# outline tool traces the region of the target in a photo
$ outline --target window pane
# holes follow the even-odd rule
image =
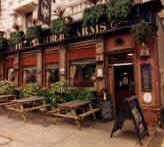
[[[73,65],[77,67],[74,68],[74,72],[75,74],[73,80],[73,85],[79,87],[94,87],[95,85],[95,74],[96,64],[85,64],[81,65]]]

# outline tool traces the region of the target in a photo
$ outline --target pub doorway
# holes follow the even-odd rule
[[[108,74],[108,92],[109,90],[112,97],[115,109],[116,108],[118,108],[121,104],[124,99],[131,96],[135,95],[135,68],[134,63],[135,53],[131,52],[122,52],[124,53],[119,53],[110,55],[108,59],[109,59]]]
[[[114,91],[115,95],[116,107],[121,105],[122,102],[125,98],[133,96],[135,93],[134,75],[134,69],[133,64],[129,63],[125,64],[119,64],[114,66],[114,88],[115,86]]]

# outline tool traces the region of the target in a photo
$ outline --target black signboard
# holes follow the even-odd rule
[[[146,135],[149,135],[147,125],[144,119],[144,115],[143,114],[140,106],[138,101],[136,97],[132,96],[134,97],[127,98],[123,104],[127,108],[127,112],[123,111],[120,108],[120,112],[118,113],[117,114],[113,129],[112,128],[111,138],[113,134],[113,133],[118,130],[122,128],[123,126],[124,121],[128,119],[131,119],[132,120],[135,127],[135,132],[141,144],[142,142],[141,143],[142,138]],[[128,115],[124,113],[129,113]],[[129,117],[126,117],[127,116]]]
[[[152,89],[151,74],[151,68],[150,64],[142,64],[141,67],[141,74],[142,88],[143,91],[151,90]]]
[[[44,23],[48,25],[50,25],[51,21],[51,0],[39,0],[39,4],[38,15],[39,20],[40,20]]]

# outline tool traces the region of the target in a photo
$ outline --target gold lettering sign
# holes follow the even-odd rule
[[[92,26],[84,27],[80,30],[79,31],[78,29],[76,33],[78,37],[82,37],[95,34],[102,33],[106,31],[107,29],[107,27],[105,25],[101,24],[102,25],[97,25],[94,27]]]

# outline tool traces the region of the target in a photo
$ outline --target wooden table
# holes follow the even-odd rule
[[[66,118],[75,120],[76,123],[79,128],[81,128],[81,121],[86,117],[90,115],[92,115],[96,120],[96,115],[94,114],[100,110],[101,109],[97,108],[93,108],[91,103],[90,101],[76,100],[75,101],[65,102],[67,103],[60,104],[55,112],[52,112],[52,115],[56,117],[55,118],[61,117],[62,118]]]
[[[20,99],[12,101],[14,102],[14,103],[10,105],[8,105],[8,109],[11,110],[15,111],[19,113],[21,113],[21,114],[23,118],[25,122],[26,120],[26,112],[28,112],[36,110],[41,110],[42,108],[44,109],[48,107],[50,105],[46,104],[46,99],[42,97],[38,97],[32,96],[34,97]]]
[[[16,96],[14,95],[0,95],[0,106],[5,106],[9,104],[12,104],[14,99],[15,100],[16,100]]]

